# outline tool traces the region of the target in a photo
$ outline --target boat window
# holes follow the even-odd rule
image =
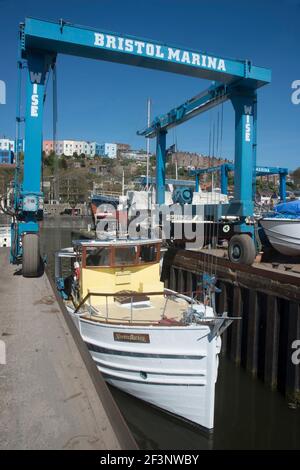
[[[149,245],[142,245],[140,249],[140,262],[143,263],[152,262],[156,261],[157,257],[157,245],[153,244]]]
[[[108,266],[110,263],[110,251],[108,247],[86,247],[86,266]]]
[[[116,266],[125,265],[131,265],[136,263],[136,248],[135,246],[131,246],[129,247],[116,247],[115,250],[115,258],[114,263]]]

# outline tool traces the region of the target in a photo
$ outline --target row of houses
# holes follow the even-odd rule
[[[16,144],[15,140],[12,140],[7,138],[4,138],[0,139],[0,150],[11,151],[15,152],[16,150]],[[25,143],[24,139],[18,139],[18,149],[20,152],[24,152],[25,147]]]
[[[53,140],[43,140],[43,150],[47,156],[54,151],[58,155],[63,155],[71,157],[76,153],[79,155],[83,154],[88,157],[94,157],[95,155],[104,156],[110,158],[116,158],[118,151],[127,151],[130,149],[130,145],[126,144],[110,143],[102,143],[73,140],[61,140],[53,142]],[[16,151],[16,141],[8,138],[2,138],[0,141],[0,150],[12,151]],[[18,139],[18,150],[23,153],[25,149],[25,139]]]
[[[93,158],[99,156],[114,159],[118,157],[121,159],[129,159],[142,162],[147,161],[147,153],[143,150],[133,150],[129,144],[121,143],[102,143],[74,140],[61,140],[57,141],[49,140],[43,140],[43,150],[46,155],[50,155],[53,151],[58,155],[64,155],[67,157],[73,157],[74,154],[80,155],[84,155],[89,158]],[[203,167],[212,165],[212,159],[206,156],[196,153],[174,151],[170,152],[172,163],[184,168]],[[4,138],[0,140],[0,150],[11,150],[15,153],[15,141]],[[19,139],[18,144],[18,150],[24,153],[25,145],[24,139]],[[228,160],[213,158],[213,164],[217,165]]]
[[[74,154],[81,155],[83,154],[87,157],[94,158],[92,157],[99,156],[113,159],[118,157],[122,159],[130,159],[140,161],[146,161],[147,157],[147,153],[142,150],[133,150],[129,144],[119,143],[102,143],[72,140],[63,140],[54,142],[51,140],[43,140],[43,150],[47,156],[54,151],[58,155],[64,155],[71,158]]]
[[[68,157],[72,157],[75,153],[79,155],[83,154],[88,157],[94,157],[95,155],[104,156],[110,158],[117,158],[117,143],[101,143],[85,141],[73,140],[59,140],[54,142],[53,140],[43,140],[43,150],[47,156],[54,151],[58,155],[64,155]]]

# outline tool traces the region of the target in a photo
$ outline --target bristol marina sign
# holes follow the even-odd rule
[[[135,55],[174,62],[177,63],[224,72],[226,72],[226,64],[224,59],[222,59],[204,54],[166,46],[129,38],[126,38],[109,34],[94,32],[94,46],[109,50],[121,52],[126,52]]]

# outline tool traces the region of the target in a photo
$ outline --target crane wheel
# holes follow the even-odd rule
[[[40,272],[41,259],[40,256],[40,250],[39,235],[35,233],[26,233],[23,237],[23,250],[22,271],[23,277],[38,277]]]
[[[250,235],[246,234],[237,234],[232,236],[229,242],[228,248],[228,252],[229,260],[234,263],[238,264],[242,264],[251,265],[254,261],[256,255],[256,251],[255,246],[253,240]]]

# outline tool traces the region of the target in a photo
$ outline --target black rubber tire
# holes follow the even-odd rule
[[[23,237],[23,252],[22,267],[22,271],[23,277],[38,277],[40,272],[40,250],[39,235],[35,233],[26,233]]]
[[[228,252],[229,260],[234,263],[238,264],[242,264],[251,265],[254,261],[256,255],[256,251],[255,246],[253,240],[250,235],[246,234],[237,234],[232,236],[229,242],[228,248]]]

